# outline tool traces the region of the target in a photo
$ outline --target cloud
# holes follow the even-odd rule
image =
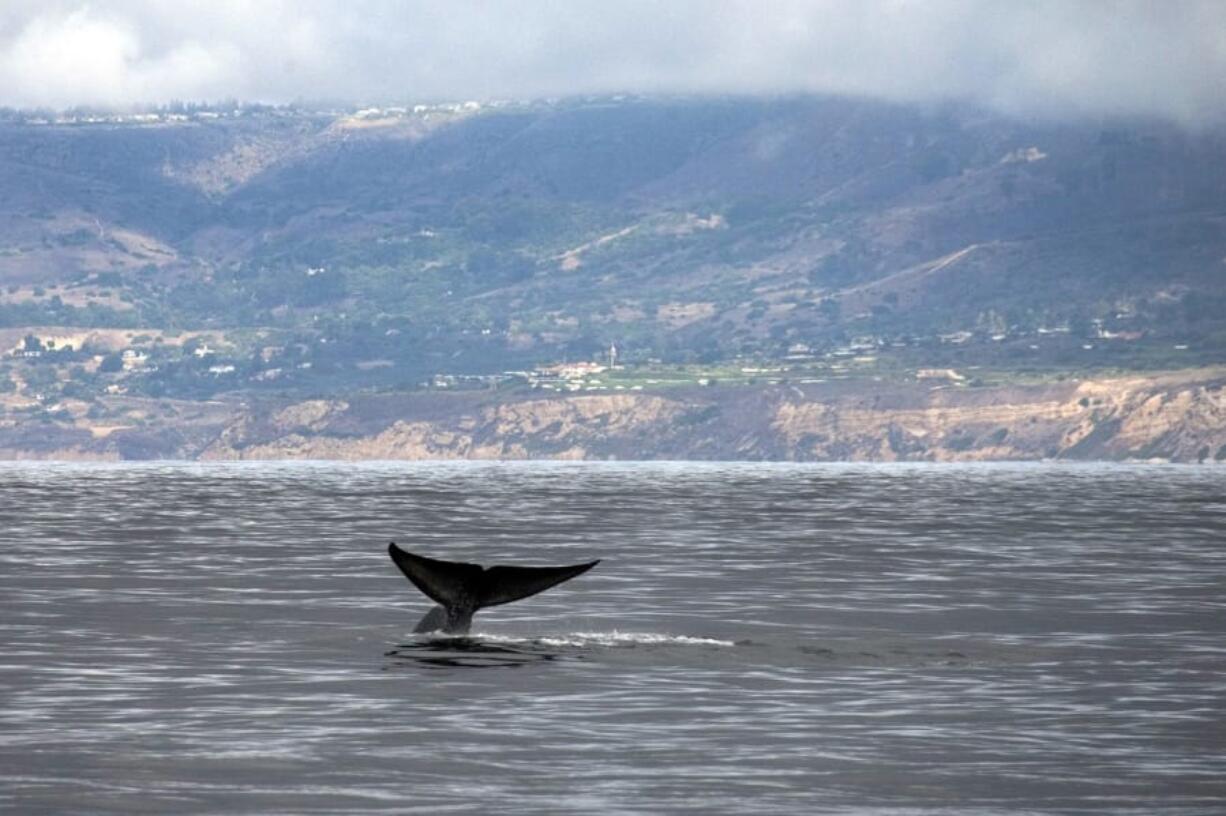
[[[1048,116],[1149,115],[1190,123],[1223,120],[1226,110],[1226,4],[1212,0],[1033,0],[1028,3],[944,0],[771,0],[630,0],[587,2],[576,0],[413,0],[309,0],[286,2],[115,0],[107,2],[9,0],[0,11],[0,104],[23,106],[117,105],[230,98],[275,102],[322,98],[363,103],[443,99],[520,98],[614,92],[767,93],[807,92],[861,94],[898,101],[966,100],[1013,114]]]
[[[209,47],[192,40],[183,40],[164,50],[150,51],[140,29],[125,20],[99,17],[82,8],[62,15],[38,15],[23,26],[19,34],[6,42],[0,55],[0,83],[5,86],[4,102],[11,105],[65,107],[81,103],[114,106],[186,96],[190,98],[211,94],[217,89],[235,81],[240,56],[232,46],[218,42]]]

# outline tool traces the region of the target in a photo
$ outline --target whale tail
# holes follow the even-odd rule
[[[416,625],[415,632],[442,631],[453,635],[468,632],[473,614],[481,608],[508,603],[532,596],[583,573],[598,564],[599,560],[569,566],[547,567],[496,566],[485,568],[476,564],[438,560],[407,552],[392,542],[387,549],[391,559],[415,586],[438,604]]]

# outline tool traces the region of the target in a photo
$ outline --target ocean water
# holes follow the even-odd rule
[[[1068,813],[1205,814],[1226,812],[1226,469],[1164,466],[961,465],[429,464],[85,465],[6,464],[0,474],[0,813],[773,813]],[[429,556],[486,563],[564,564],[603,558],[597,569],[538,596],[478,613],[468,639],[409,634],[431,603],[403,578],[385,554],[388,540]]]

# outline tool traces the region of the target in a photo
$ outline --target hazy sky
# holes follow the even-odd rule
[[[1060,115],[1151,114],[1191,123],[1226,119],[1226,0],[1032,0],[961,2],[954,0],[599,0],[464,2],[460,0],[258,0],[1,0],[0,5],[0,104],[14,106],[116,105],[230,98],[270,102],[327,99],[367,103],[437,99],[522,98],[604,92],[665,92],[764,93],[806,91],[866,94],[896,100],[965,99],[1019,114]]]

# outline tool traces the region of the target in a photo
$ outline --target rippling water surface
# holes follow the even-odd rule
[[[1226,470],[1173,467],[626,465],[495,464],[78,466],[0,465],[0,812],[771,813],[1109,812],[1226,813]],[[603,557],[596,570],[539,596],[479,613],[471,638],[426,638],[408,633],[430,605],[385,556],[389,539],[427,555],[486,563],[562,564]]]

